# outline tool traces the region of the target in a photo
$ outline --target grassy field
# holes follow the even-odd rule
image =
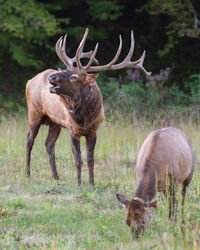
[[[199,171],[200,133],[200,124],[197,125],[190,120],[184,122],[180,119],[172,124],[185,132],[191,141],[196,155],[196,167],[194,176],[186,197],[185,208],[185,231],[181,231],[180,217],[177,226],[170,225],[168,221],[168,204],[161,194],[157,195],[158,208],[151,210],[152,216],[151,227],[146,231],[145,235],[136,241],[131,241],[129,228],[125,223],[125,211],[115,198],[116,191],[130,198],[133,197],[135,178],[135,165],[138,152],[146,136],[155,129],[163,127],[162,123],[149,124],[144,118],[139,121],[135,120],[131,123],[123,119],[118,119],[112,122],[105,121],[98,132],[98,138],[95,153],[95,188],[88,186],[88,170],[86,165],[85,142],[82,138],[82,155],[84,162],[81,188],[77,188],[77,179],[69,141],[69,133],[63,129],[56,145],[57,168],[61,179],[55,182],[52,178],[48,158],[44,145],[47,134],[47,127],[41,127],[32,152],[31,176],[29,180],[25,175],[25,149],[27,130],[27,119],[22,117],[13,117],[1,118],[0,129],[0,249],[126,249],[200,249],[200,175]]]

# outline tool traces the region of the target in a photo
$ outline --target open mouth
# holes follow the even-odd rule
[[[59,91],[60,87],[58,86],[53,85],[55,86],[50,87],[50,92],[52,93],[59,94]]]

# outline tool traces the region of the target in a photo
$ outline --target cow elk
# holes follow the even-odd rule
[[[186,189],[192,178],[195,164],[195,157],[191,145],[186,136],[183,132],[173,127],[169,127],[152,132],[143,143],[138,156],[136,168],[137,172],[136,191],[133,199],[129,200],[122,195],[116,194],[117,198],[122,205],[126,208],[127,212],[126,221],[131,229],[132,234],[132,238],[138,238],[139,235],[144,233],[150,218],[148,211],[148,207],[156,207],[156,201],[151,200],[156,196],[156,192],[163,192],[169,199],[169,218],[176,221],[177,209],[176,189],[180,183],[182,187],[182,220],[183,218],[183,212]]]
[[[134,41],[133,32],[131,32],[131,45],[127,57],[120,63],[116,63],[120,55],[122,47],[122,40],[120,35],[120,40],[119,47],[116,54],[110,63],[102,66],[91,65],[98,64],[96,57],[98,46],[98,42],[93,52],[83,52],[84,45],[88,34],[87,28],[76,52],[75,57],[71,58],[65,53],[67,35],[59,39],[56,44],[56,52],[61,61],[66,65],[67,69],[62,71],[50,69],[40,73],[30,80],[28,82],[26,86],[26,94],[28,109],[29,130],[27,138],[26,155],[26,170],[28,177],[30,174],[30,158],[33,145],[41,124],[45,124],[49,126],[49,132],[45,144],[48,154],[53,176],[55,179],[59,179],[55,162],[55,154],[54,150],[56,141],[59,136],[62,127],[68,129],[70,133],[72,150],[76,163],[78,182],[79,186],[81,183],[81,170],[83,162],[81,158],[80,143],[80,137],[85,135],[86,139],[87,162],[89,170],[89,183],[94,185],[94,150],[97,137],[96,133],[99,126],[104,121],[104,112],[101,93],[95,80],[98,75],[93,73],[108,70],[116,70],[124,68],[136,68],[141,70],[147,75],[151,74],[144,69],[143,64],[145,56],[145,50],[140,58],[135,61],[130,61],[134,50]],[[81,59],[88,59],[86,66],[82,65]]]

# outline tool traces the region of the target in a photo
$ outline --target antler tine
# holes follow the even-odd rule
[[[57,41],[55,46],[56,52],[61,61],[63,61],[60,51],[60,42],[61,42],[63,37],[60,37],[58,41]]]
[[[73,60],[74,62],[73,58],[68,57],[65,51],[66,47],[66,45],[67,33],[64,37],[63,42],[61,48],[61,54],[63,58],[63,60],[68,67],[71,68],[73,67]]]
[[[66,43],[66,39],[67,35],[66,34],[63,41],[63,37],[59,37],[61,38],[57,41],[55,48],[56,48],[56,52],[61,61],[68,67],[66,68],[71,68],[73,65],[72,59],[67,56],[65,52],[65,48],[64,50]]]
[[[87,52],[83,52],[83,56],[81,57],[86,58],[90,59],[93,53],[92,49],[91,51]],[[99,64],[98,60],[95,58],[93,59],[94,63]]]
[[[133,62],[131,62],[131,58],[133,54],[134,50],[135,41],[134,38],[133,30],[131,30],[131,46],[127,56],[119,65],[123,66],[125,63],[125,67],[127,63],[128,64],[127,67],[141,69],[147,76],[151,75],[151,72],[148,72],[144,69],[143,64],[145,58],[146,52],[147,51],[144,51],[141,57],[137,60]],[[115,66],[117,66],[116,64]]]
[[[123,65],[129,63],[133,54],[134,50],[134,45],[135,43],[134,38],[133,31],[131,31],[131,45],[128,53],[125,59],[120,63],[119,64],[113,65],[117,60],[115,60],[115,58],[108,64],[105,66],[109,65],[111,66],[114,65],[112,66]],[[121,52],[121,48],[122,46],[121,41],[122,43],[121,36],[120,34],[120,45],[118,49],[118,52],[120,48],[120,52]],[[118,59],[120,53],[119,53],[117,59]]]
[[[84,68],[84,71],[88,70],[86,69],[90,67],[94,60],[97,52],[98,46],[100,44],[97,43],[95,47],[94,52],[93,52],[91,57],[90,58],[89,62],[88,63]]]
[[[135,43],[134,38],[133,31],[131,31],[131,45],[128,53],[126,57],[121,63],[115,64],[114,64],[117,60],[119,56],[121,51],[122,44],[121,35],[120,38],[120,44],[116,55],[113,60],[109,63],[105,65],[101,66],[91,66],[87,68],[87,72],[96,72],[108,70],[116,70],[121,69],[126,67],[129,68],[135,68],[140,69],[147,75],[151,75],[151,72],[148,72],[144,69],[143,64],[145,56],[145,50],[143,53],[141,57],[137,60],[132,62],[131,59],[132,56],[134,51],[134,45]]]
[[[79,69],[81,70],[83,67],[80,60],[83,49],[86,39],[88,35],[88,31],[89,31],[87,27],[84,34],[84,35],[82,39],[76,52],[76,62]]]
[[[77,65],[80,70],[84,68],[83,67],[80,61],[81,58],[86,58],[91,59],[92,56],[92,62],[90,59],[90,66],[93,62],[96,63],[98,65],[99,63],[97,59],[93,56],[94,52],[92,50],[88,52],[83,52],[83,48],[88,34],[88,28],[87,28],[80,44],[76,52],[76,53],[75,57],[71,58],[66,54],[66,45],[67,33],[64,37],[60,37],[60,38],[57,42],[55,47],[56,51],[57,54],[61,61],[66,65],[68,69],[72,69],[74,66],[75,61]],[[96,55],[96,52],[95,53]]]
[[[127,59],[130,64],[132,64],[132,67],[135,68],[141,69],[147,76],[151,75],[151,72],[148,72],[144,69],[143,64],[145,58],[146,52],[144,49],[142,56],[137,60],[133,62],[130,62],[130,60],[134,51],[134,45],[135,43],[134,38],[133,31],[131,31],[131,47],[127,56],[124,61]]]
[[[143,66],[144,59],[146,54],[146,52],[144,49],[142,56],[136,61],[138,62],[139,60],[139,63],[136,64],[136,68],[140,69],[148,76],[150,76],[152,72],[147,72]]]
[[[104,66],[98,66],[98,67],[102,68],[100,67],[105,67],[109,69],[118,59],[121,52],[122,46],[122,39],[120,34],[119,39],[120,41],[118,49],[114,57],[109,63]],[[91,65],[93,61],[94,60],[90,60],[88,64],[84,69],[86,72],[87,70]],[[98,44],[97,44],[95,48],[95,50],[97,50]],[[93,52],[93,56],[95,57],[96,53],[94,54]]]
[[[122,63],[128,61],[130,61],[134,51],[134,47],[135,43],[134,39],[133,30],[131,30],[131,45],[128,53],[127,56]]]
[[[121,35],[119,35],[119,39],[120,41],[119,46],[117,52],[115,56],[111,62],[106,65],[110,66],[112,65],[118,60],[120,53],[121,55],[122,44],[122,40]]]
[[[120,41],[118,49],[114,58],[106,65],[104,66],[107,67],[111,67],[118,59],[121,52],[122,46],[122,40],[121,35],[119,35],[119,39]]]

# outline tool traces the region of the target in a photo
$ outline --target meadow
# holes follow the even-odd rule
[[[200,123],[189,117],[180,117],[171,121],[167,124],[163,121],[158,122],[159,118],[152,122],[143,116],[136,120],[133,114],[133,119],[118,116],[114,118],[108,116],[98,131],[98,137],[95,152],[95,187],[89,187],[88,182],[88,171],[86,163],[85,138],[81,140],[82,155],[84,163],[82,173],[82,186],[78,188],[74,161],[72,155],[69,137],[69,133],[63,129],[56,145],[56,160],[60,181],[55,181],[52,177],[48,157],[44,144],[47,134],[46,126],[41,127],[32,151],[31,166],[31,178],[27,178],[25,174],[25,153],[26,137],[28,128],[26,115],[12,115],[5,117],[1,117],[0,128],[0,249],[133,249],[200,249],[200,175],[199,171],[200,151]],[[185,227],[182,231],[179,215],[177,225],[170,224],[168,220],[168,203],[161,194],[157,194],[158,209],[151,209],[152,218],[150,227],[139,240],[131,241],[129,229],[125,222],[125,210],[117,201],[115,195],[118,192],[125,195],[131,199],[134,193],[135,175],[135,166],[138,152],[146,136],[156,128],[164,127],[172,124],[186,133],[192,144],[196,157],[196,167],[193,179],[187,191],[185,206]]]

